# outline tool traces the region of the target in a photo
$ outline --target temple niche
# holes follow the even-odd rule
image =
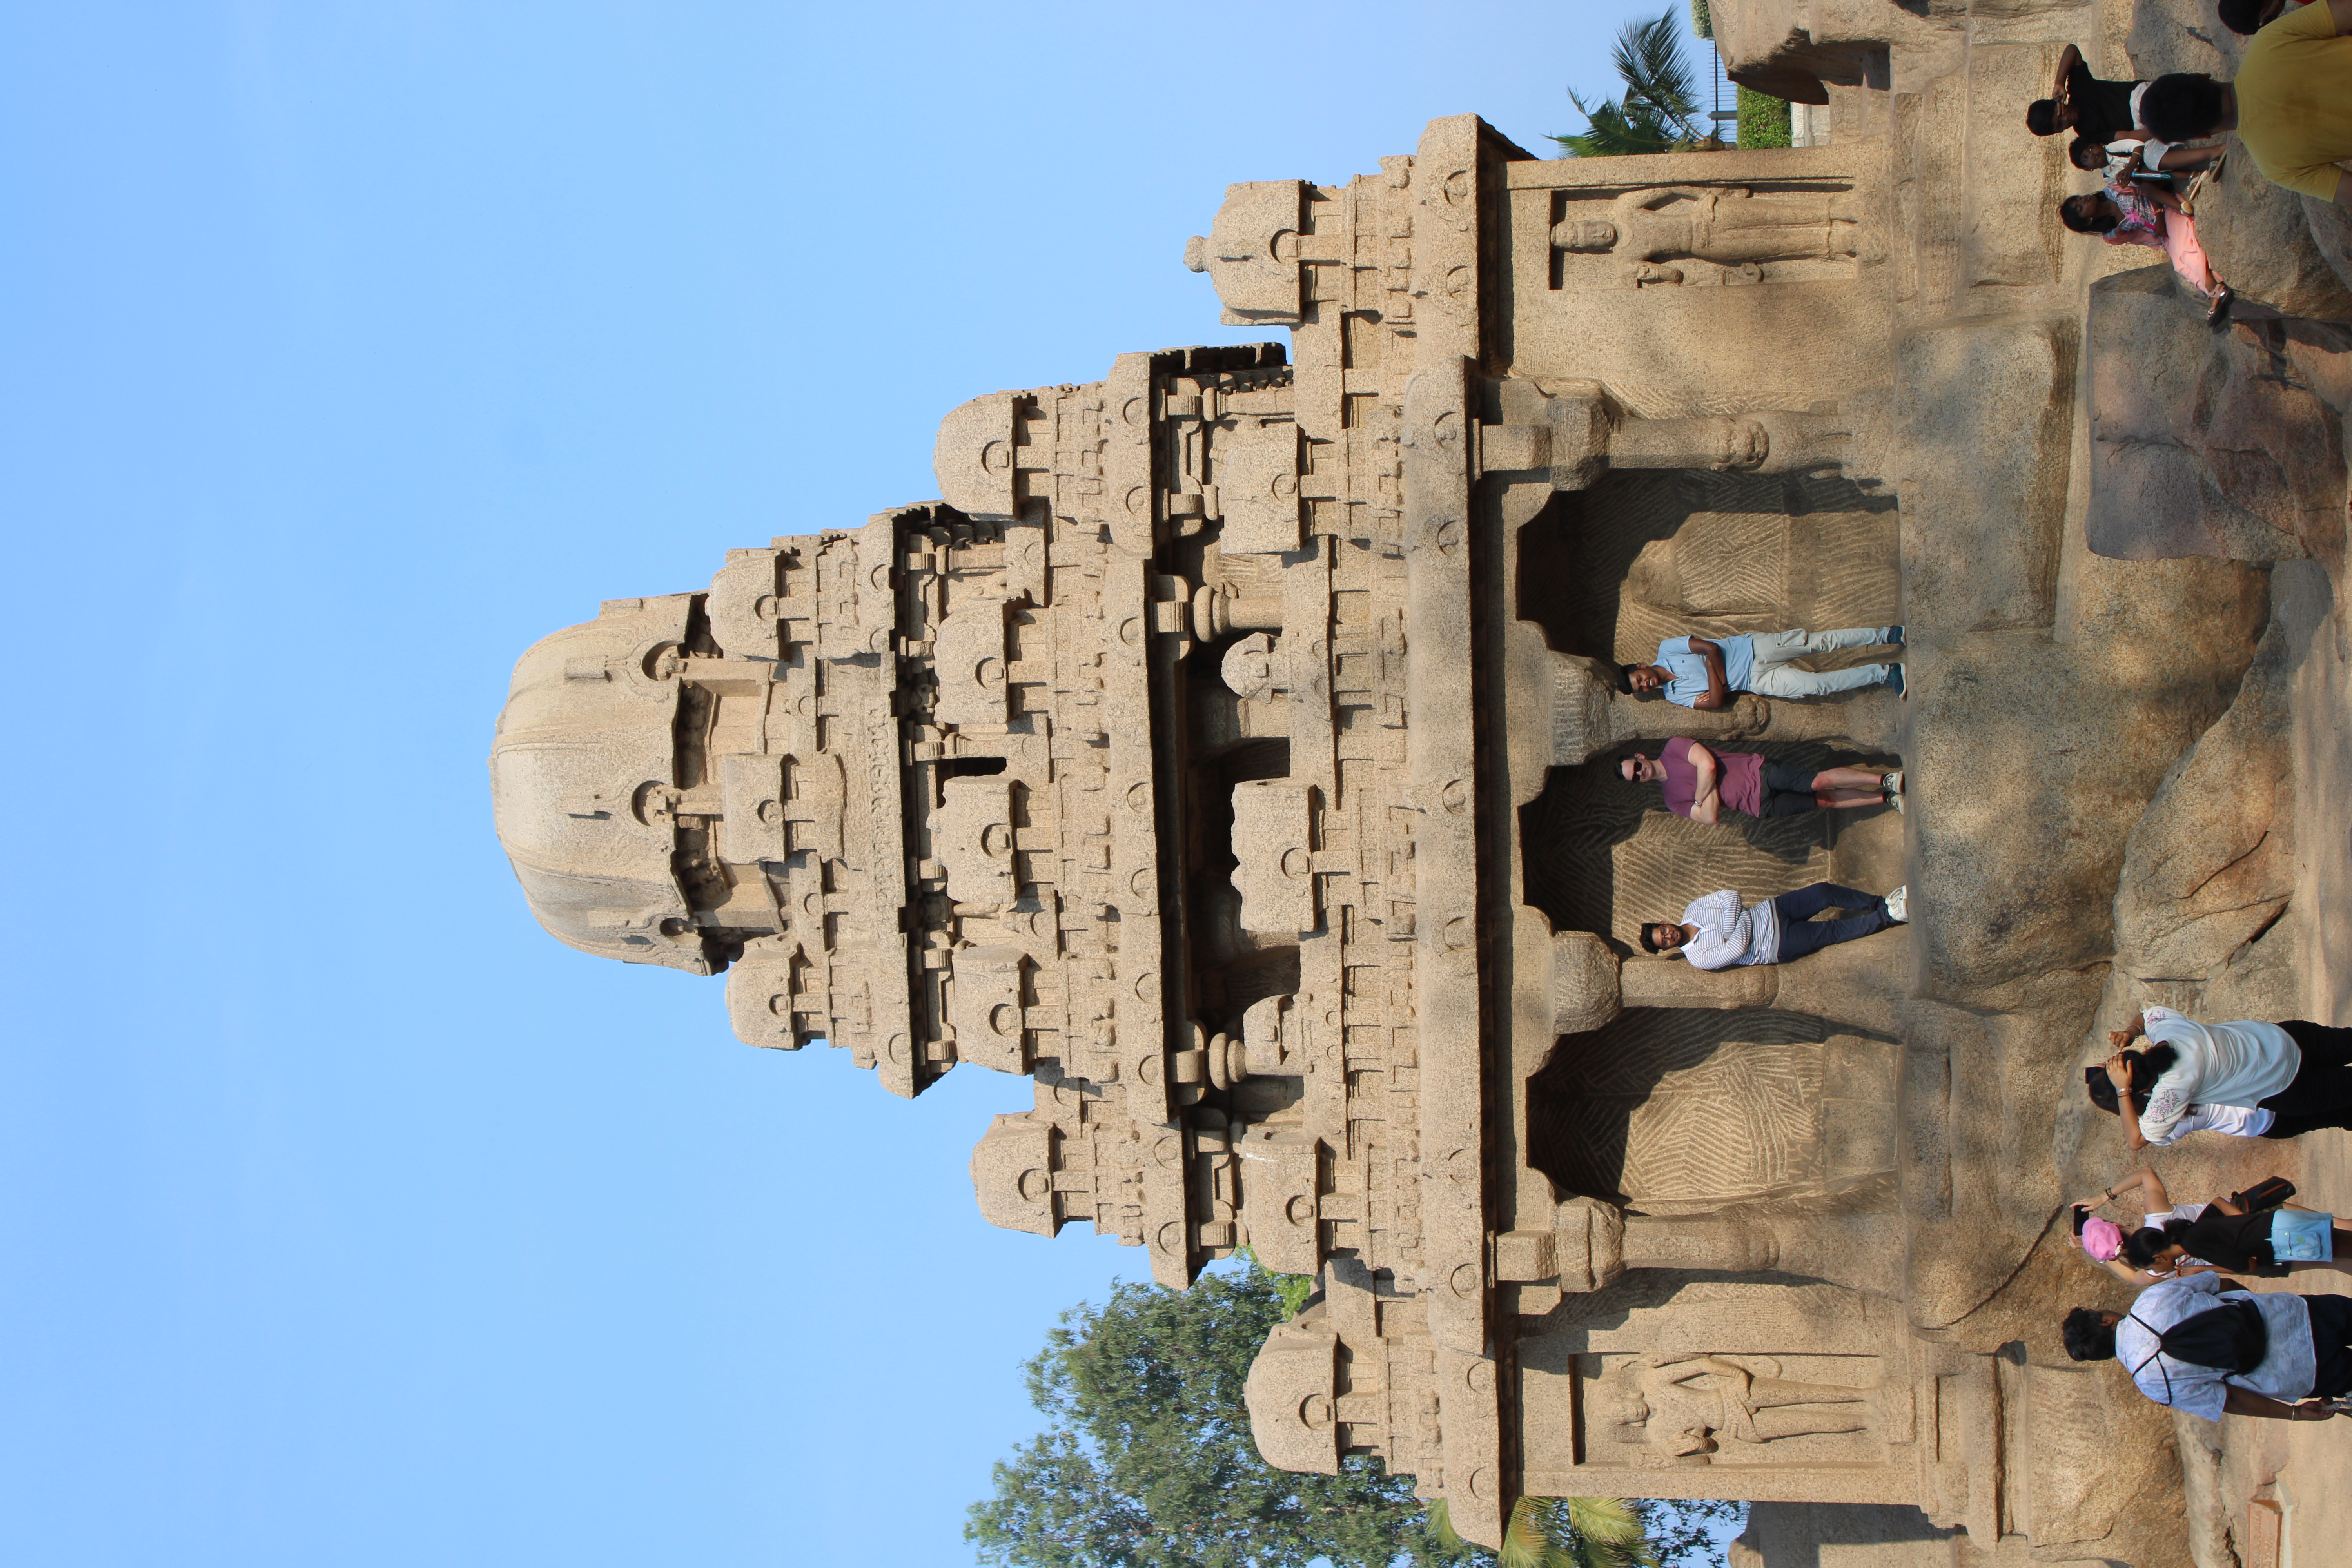
[[[717,974],[736,1033],[786,1052],[823,1042],[912,1096],[958,1068],[1028,1075],[1033,1107],[979,1132],[974,1188],[991,1222],[1050,1237],[1069,1225],[1137,1247],[1172,1288],[1237,1248],[1319,1279],[1314,1302],[1270,1336],[1248,1384],[1252,1427],[1271,1462],[1329,1472],[1362,1454],[1445,1500],[1457,1528],[1492,1544],[1519,1496],[1723,1497],[1789,1508],[1886,1561],[2187,1560],[2178,1538],[2123,1504],[2179,1494],[2161,1414],[2096,1369],[2074,1367],[2050,1332],[2050,1303],[2075,1279],[2052,1237],[2087,1134],[2067,1089],[2101,1030],[2147,996],[2141,931],[2171,931],[2126,839],[2196,821],[2200,736],[2259,727],[2283,660],[2259,569],[2227,561],[2135,564],[2086,556],[2069,524],[2081,278],[2031,235],[2062,177],[2055,143],[1953,158],[1975,97],[2011,110],[2047,79],[2073,13],[2011,19],[1960,49],[1892,6],[1899,37],[1767,47],[1742,67],[1820,92],[1827,143],[1776,152],[1547,160],[1469,115],[1435,121],[1376,173],[1236,184],[1182,258],[1265,342],[1121,354],[1097,379],[976,396],[948,414],[935,447],[940,499],[730,552],[706,587],[608,602],[517,665],[490,770],[498,827],[537,917],[593,954]],[[1612,669],[1668,637],[1904,621],[1913,689],[1693,712],[1614,689]],[[1790,963],[1715,973],[1641,952],[1643,921],[1735,886],[1751,900],[1822,879],[1912,890],[1913,923]],[[1615,764],[1677,734],[1819,765],[1835,755],[1901,763],[1911,807],[1701,826]],[[2262,927],[2194,947],[2217,994],[2281,971],[2232,957]],[[1781,1562],[1797,1514],[1759,1512],[1754,1549]],[[2114,650],[2163,631],[2162,659],[2116,679]]]

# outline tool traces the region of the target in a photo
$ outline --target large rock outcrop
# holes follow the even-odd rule
[[[2341,416],[2286,362],[2241,331],[2212,335],[2164,266],[2104,279],[2092,291],[2090,314],[2091,497],[2085,527],[2088,543],[2098,553],[2134,561],[2201,555],[2253,562],[2315,556],[2332,566],[2342,552],[2347,495]]]

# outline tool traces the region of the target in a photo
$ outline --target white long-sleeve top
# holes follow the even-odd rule
[[[2266,1133],[2274,1122],[2274,1112],[2264,1109],[2192,1103],[2174,1123],[2165,1138],[2149,1140],[2152,1143],[2169,1144],[2183,1136],[2199,1131],[2213,1131],[2239,1137],[2260,1137]]]
[[[2170,1142],[2176,1124],[2192,1105],[2253,1107],[2290,1086],[2301,1066],[2301,1051],[2288,1034],[2273,1023],[2243,1020],[2201,1026],[2171,1009],[2151,1006],[2143,1016],[2143,1028],[2149,1041],[2172,1047],[2177,1058],[2150,1089],[2148,1107],[2140,1119],[2141,1134],[2152,1142]]]
[[[1721,889],[1689,903],[1680,923],[1697,927],[1697,933],[1680,949],[1694,968],[1712,971],[1732,966],[1771,963],[1777,961],[1780,939],[1780,922],[1777,908],[1769,899],[1744,908],[1738,891]]]

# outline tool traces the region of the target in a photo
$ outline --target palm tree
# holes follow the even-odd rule
[[[1644,1521],[1636,1507],[1620,1499],[1521,1499],[1515,1504],[1496,1561],[1498,1568],[1657,1568],[1659,1558],[1648,1540]],[[1446,1551],[1468,1552],[1452,1528],[1444,1499],[1433,1504],[1429,1517],[1433,1532]]]
[[[1588,105],[1572,88],[1569,95],[1589,121],[1584,132],[1552,135],[1569,155],[1583,157],[1717,149],[1723,145],[1709,121],[1701,120],[1696,76],[1684,53],[1679,34],[1681,17],[1672,8],[1651,21],[1626,23],[1612,51],[1612,62],[1625,88],[1622,100]]]

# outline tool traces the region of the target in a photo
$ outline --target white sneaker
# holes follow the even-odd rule
[[[1882,780],[1882,787],[1886,794],[1898,795],[1904,793],[1905,784],[1905,775],[1903,771],[1898,769],[1885,773]]]
[[[1885,897],[1884,902],[1890,919],[1899,923],[1907,923],[1907,885],[1897,888]]]

